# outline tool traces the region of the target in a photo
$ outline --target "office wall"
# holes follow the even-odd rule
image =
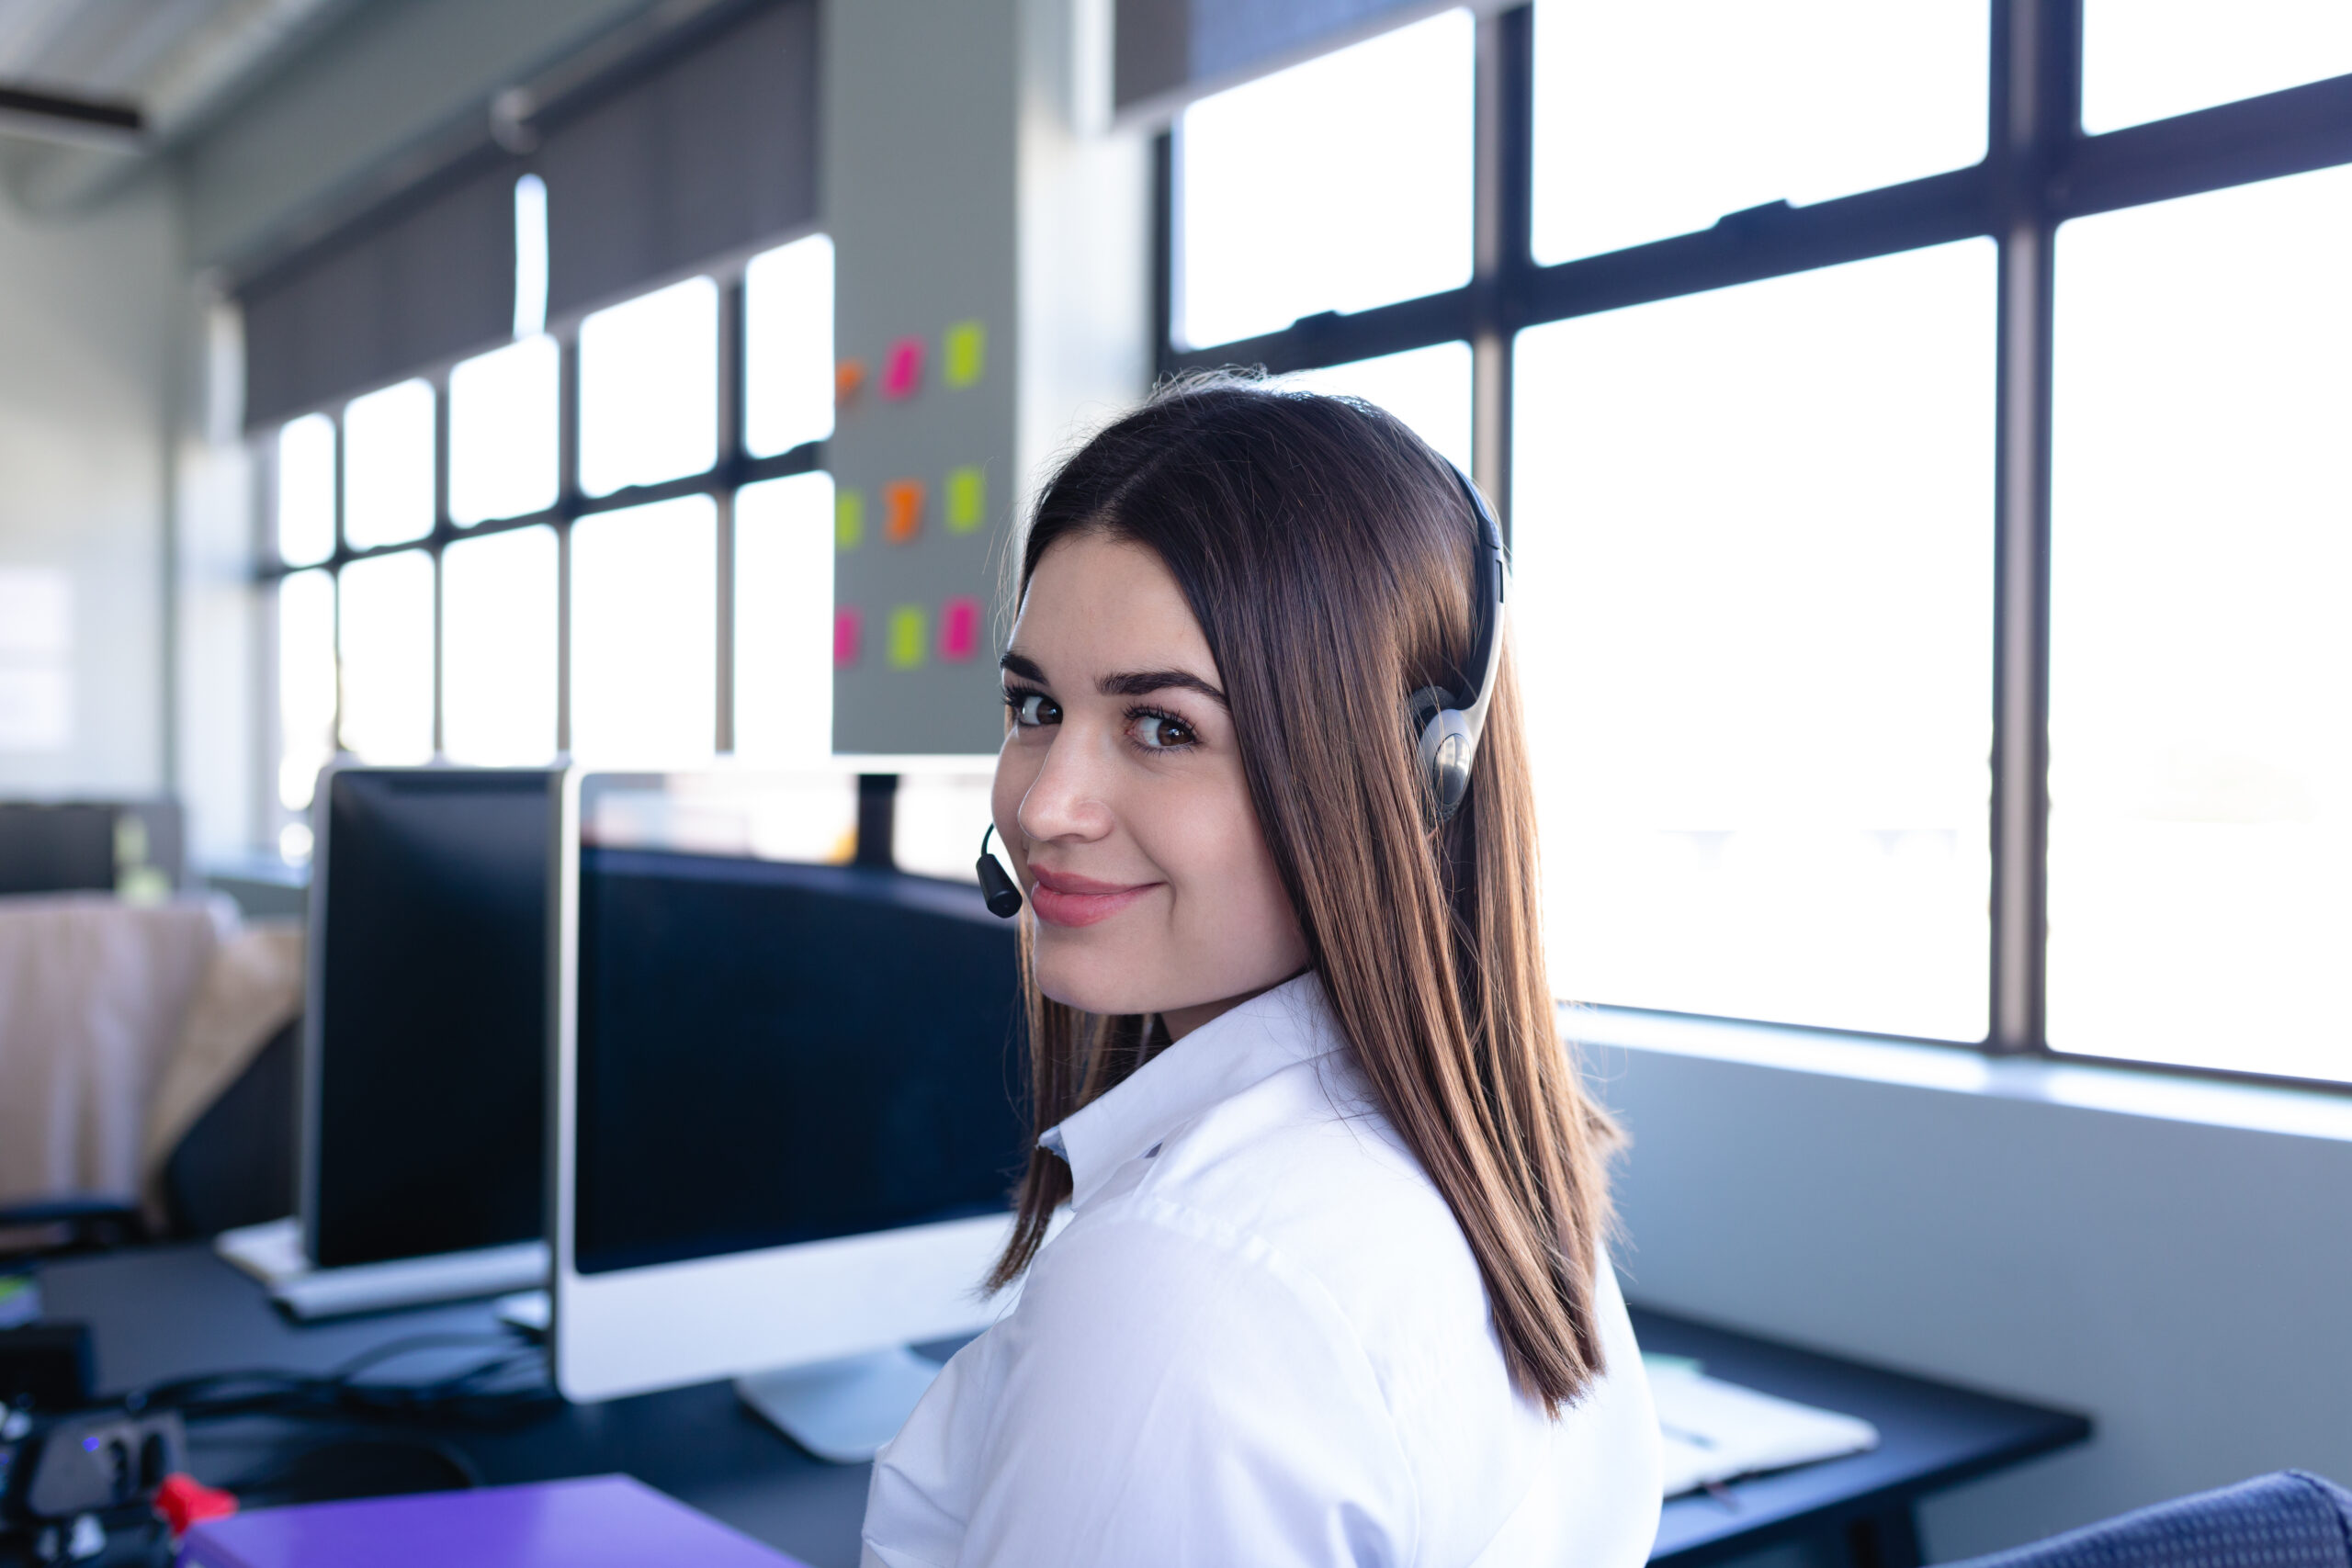
[[[2099,1431],[2088,1447],[1952,1491],[1922,1510],[1930,1560],[1972,1556],[2163,1498],[2291,1465],[2352,1480],[2352,1106],[2286,1100],[2090,1072],[1939,1067],[1906,1083],[1666,1048],[1597,1050],[1595,1066],[1634,1141],[1622,1172],[1626,1291],[1635,1300],[1770,1336],[2090,1414]],[[2098,1108],[2135,1096],[2159,1110],[2222,1109],[2215,1120]]]
[[[164,782],[164,647],[166,572],[164,444],[177,249],[173,195],[166,182],[148,177],[89,215],[35,220],[0,199],[0,567],[64,571],[71,584],[70,643],[62,656],[71,690],[62,742],[24,750],[0,743],[0,793],[151,792]],[[51,655],[7,655],[47,665]]]

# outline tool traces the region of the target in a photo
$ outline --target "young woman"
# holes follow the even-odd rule
[[[1468,484],[1395,419],[1365,404],[1220,378],[1176,385],[1097,436],[1064,466],[1040,501],[1021,553],[1019,615],[1002,665],[1007,719],[992,813],[1024,892],[1036,1140],[995,1285],[1023,1283],[1017,1307],[953,1359],[873,1472],[863,1561],[888,1568],[1386,1564],[1633,1568],[1645,1560],[1660,1510],[1657,1432],[1637,1351],[1608,1259],[1604,1161],[1613,1135],[1559,1035],[1540,946],[1532,796],[1512,662],[1503,657],[1464,798],[1448,812],[1416,747],[1432,707],[1470,707],[1488,672],[1466,668],[1498,609]]]

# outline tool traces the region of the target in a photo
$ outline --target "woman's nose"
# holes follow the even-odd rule
[[[1103,748],[1080,727],[1065,724],[1053,741],[1038,772],[1023,798],[1016,817],[1023,835],[1033,841],[1085,840],[1099,838],[1109,830],[1113,818],[1107,797]]]

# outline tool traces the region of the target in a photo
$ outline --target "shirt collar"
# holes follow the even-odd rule
[[[1038,1145],[1063,1157],[1072,1170],[1072,1207],[1081,1207],[1116,1168],[1154,1147],[1178,1127],[1286,1066],[1340,1050],[1344,1043],[1317,976],[1310,970],[1226,1012],[1167,1048],[1117,1085],[1040,1135]]]

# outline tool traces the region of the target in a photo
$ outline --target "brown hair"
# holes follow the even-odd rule
[[[1472,647],[1475,527],[1445,463],[1396,419],[1368,404],[1216,375],[1174,383],[1095,436],[1064,465],[1040,497],[1021,548],[1021,592],[1055,543],[1075,534],[1100,533],[1152,549],[1185,594],[1221,673],[1255,810],[1336,1017],[1389,1119],[1451,1207],[1478,1263],[1507,1363],[1520,1386],[1553,1412],[1578,1398],[1603,1369],[1594,1272],[1611,1220],[1604,1168],[1615,1130],[1589,1098],[1557,1023],[1541,947],[1532,795],[1512,655],[1506,651],[1466,800],[1449,822],[1434,820],[1406,718],[1408,694],[1431,684],[1462,691]],[[1031,1090],[1037,1129],[1055,1124],[1134,1072],[1153,1046],[1156,1019],[1090,1016],[1043,997],[1029,984]],[[1016,1229],[990,1278],[1000,1287],[1026,1269],[1071,1181],[1060,1158],[1034,1149],[1020,1190]]]

